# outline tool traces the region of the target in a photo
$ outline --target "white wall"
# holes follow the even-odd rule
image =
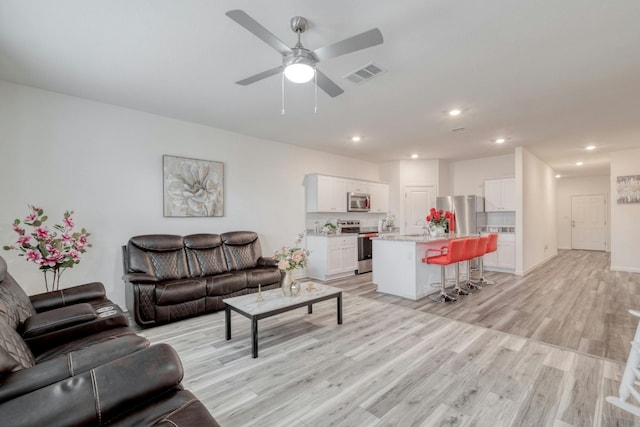
[[[553,169],[522,147],[517,147],[516,152],[516,191],[519,205],[516,215],[516,274],[523,275],[557,255],[557,216],[556,203],[557,199],[556,182]]]
[[[64,273],[61,283],[63,287],[82,282],[96,280],[104,282],[110,297],[117,303],[124,304],[121,258],[121,246],[133,235],[153,233],[187,234],[201,232],[217,233],[235,230],[252,230],[259,233],[265,255],[284,244],[290,244],[305,227],[303,176],[313,172],[375,180],[379,180],[379,170],[376,164],[240,135],[204,126],[0,81],[0,186],[2,197],[0,212],[0,244],[11,244],[17,235],[10,229],[14,218],[23,218],[27,213],[27,204],[35,204],[45,209],[52,224],[59,222],[65,210],[75,210],[76,224],[89,230],[93,246],[75,268]],[[162,158],[165,154],[224,162],[224,178],[225,216],[217,218],[164,218],[162,210]],[[14,252],[2,252],[11,272],[29,294],[44,292],[42,273]]]
[[[610,183],[611,205],[611,270],[617,271],[640,272],[640,204],[617,204],[617,176],[640,175],[640,149],[615,152],[611,153],[611,178]]]
[[[610,217],[610,176],[592,176],[590,177],[564,177],[557,180],[557,211],[558,215],[557,222],[558,232],[557,243],[558,249],[571,249],[572,245],[571,237],[572,229],[571,225],[572,207],[572,196],[602,194],[606,196],[607,203],[606,216],[607,227],[606,234],[607,235],[606,250],[610,251],[610,226],[611,222]]]
[[[457,195],[473,195],[484,196],[484,179],[511,177],[515,176],[515,158],[513,154],[506,155],[454,162],[451,162],[449,166],[450,174],[450,188],[452,192],[444,194]]]

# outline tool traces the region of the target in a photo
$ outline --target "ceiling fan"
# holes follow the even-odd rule
[[[225,14],[260,39],[278,51],[283,57],[282,65],[273,68],[236,82],[240,85],[248,85],[283,72],[286,78],[297,83],[309,82],[315,75],[318,87],[332,97],[338,96],[344,91],[315,66],[318,62],[374,46],[383,43],[382,34],[378,28],[373,29],[332,44],[311,51],[303,46],[300,40],[300,35],[309,28],[309,23],[304,17],[296,16],[291,19],[291,29],[298,35],[298,41],[294,47],[290,48],[273,34],[242,10],[231,10]]]

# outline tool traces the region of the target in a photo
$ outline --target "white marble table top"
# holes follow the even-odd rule
[[[465,234],[447,234],[439,236],[432,236],[420,234],[421,235],[407,235],[385,236],[380,236],[371,240],[396,241],[407,241],[419,243],[443,242],[455,239],[470,237],[479,237],[479,234],[473,234],[469,235]]]
[[[301,282],[301,292],[296,296],[283,296],[281,288],[273,289],[261,292],[262,297],[262,301],[258,301],[258,293],[254,293],[230,298],[225,298],[223,302],[244,312],[252,316],[277,310],[297,304],[313,301],[324,296],[336,295],[342,292],[342,289],[337,288],[313,282]]]

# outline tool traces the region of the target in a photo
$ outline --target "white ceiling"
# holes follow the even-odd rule
[[[523,145],[563,175],[609,174],[608,152],[640,146],[640,0],[455,0],[405,0],[401,2],[353,0],[212,1],[196,0],[0,0],[0,79],[203,124],[259,137],[376,162],[405,159],[415,152],[423,158],[457,160],[506,154]],[[312,50],[378,26],[384,37],[384,44],[320,63],[319,68],[346,91],[335,99],[318,90],[318,112],[314,115],[314,85],[286,84],[286,115],[281,115],[281,80],[278,75],[249,86],[238,86],[233,82],[281,64],[281,55],[224,15],[230,9],[242,9],[291,47],[296,35],[289,29],[289,18],[300,14],[310,20],[311,29],[301,37],[305,46]],[[388,72],[358,86],[342,76],[372,61]],[[451,107],[460,107],[464,113],[455,119],[446,114]],[[490,140],[505,135],[509,141],[499,147]],[[357,145],[349,140],[354,133],[363,136]],[[590,143],[599,147],[591,153],[583,149]],[[573,164],[581,159],[582,168]]]

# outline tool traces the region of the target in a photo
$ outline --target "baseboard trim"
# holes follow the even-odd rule
[[[530,269],[523,270],[523,276],[528,274],[534,270],[541,267],[548,262],[559,255],[556,251],[556,253],[544,259],[537,264],[529,268]]]
[[[610,267],[610,271],[628,272],[633,273],[640,273],[640,268],[636,267],[631,267],[617,266],[611,265]]]

